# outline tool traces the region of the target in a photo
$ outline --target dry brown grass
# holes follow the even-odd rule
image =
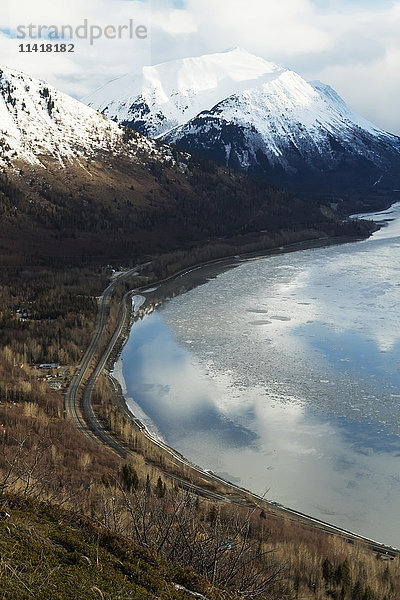
[[[170,529],[164,548],[180,562],[178,545],[183,543],[178,534],[184,523],[187,532],[197,532],[196,537],[201,549],[201,532],[205,529],[211,536],[213,519],[212,515],[217,513],[223,538],[235,535],[233,523],[246,523],[250,517],[249,542],[256,545],[260,554],[267,553],[266,572],[274,565],[284,569],[278,577],[284,580],[275,586],[265,598],[279,597],[294,600],[324,600],[335,597],[353,600],[353,593],[359,581],[366,600],[397,600],[400,588],[400,560],[385,562],[360,545],[351,545],[343,540],[292,522],[266,510],[264,519],[259,509],[252,510],[226,504],[216,505],[205,499],[185,501],[185,492],[178,492],[168,478],[163,477],[163,470],[176,469],[175,465],[168,465],[168,459],[123,418],[114,406],[108,406],[110,427],[135,450],[130,459],[138,477],[138,491],[124,492],[121,482],[122,461],[113,453],[76,431],[72,423],[65,419],[60,395],[34,380],[30,371],[13,366],[14,361],[9,352],[0,354],[0,372],[16,390],[29,390],[30,401],[0,404],[0,418],[5,426],[0,455],[1,482],[14,457],[18,455],[13,477],[7,481],[6,489],[12,488],[21,494],[51,500],[74,508],[85,514],[94,516],[115,532],[129,536],[138,541],[128,500],[134,508],[134,515],[144,510],[144,522],[148,523],[148,544],[159,544],[162,533],[175,509],[177,493],[183,494],[178,506],[188,506],[182,516],[183,521],[177,520]],[[324,581],[322,566],[326,558],[330,561],[334,574],[346,562],[349,566],[349,583]],[[224,554],[221,564],[221,582],[229,567],[229,556]],[[157,481],[159,476],[167,492],[160,499],[157,490]],[[106,380],[100,382],[100,394],[107,397]],[[190,469],[179,472],[181,476],[190,478]]]

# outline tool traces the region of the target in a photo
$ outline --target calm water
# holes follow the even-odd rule
[[[248,488],[282,504],[388,544],[400,547],[400,203],[385,213],[374,216],[375,220],[393,219],[368,241],[303,251],[244,262],[165,304],[162,309],[134,325],[119,366],[123,373],[132,408],[171,445],[198,464]]]

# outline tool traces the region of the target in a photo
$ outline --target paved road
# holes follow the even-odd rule
[[[126,293],[123,298],[121,317],[112,338],[102,356],[98,358],[94,369],[87,381],[80,401],[79,392],[94,361],[107,320],[109,301],[118,282],[131,276],[137,271],[138,267],[118,276],[109,285],[99,299],[99,309],[91,342],[65,393],[65,411],[74,422],[79,430],[92,439],[96,439],[114,451],[125,460],[131,455],[133,459],[135,455],[105,430],[94,413],[91,398],[97,380],[105,366],[127,322],[130,311],[128,304],[135,293],[140,293],[140,289]],[[132,418],[150,440],[169,453],[170,460],[177,465],[186,465],[205,482],[205,487],[201,487],[165,472],[165,476],[181,488],[195,493],[208,499],[236,504],[240,506],[256,506],[273,509],[272,515],[284,516],[297,523],[301,523],[311,528],[316,528],[330,534],[341,536],[350,543],[357,541],[363,542],[375,552],[392,557],[399,557],[400,551],[323,522],[275,503],[268,503],[262,498],[192,464],[181,455],[161,441],[153,439],[139,420]],[[228,491],[223,495],[207,489],[206,485],[221,485]]]
[[[107,320],[109,303],[111,297],[118,282],[131,276],[137,272],[137,267],[115,278],[104,291],[102,295],[99,299],[99,306],[94,330],[91,342],[73,376],[64,397],[64,408],[67,414],[75,423],[78,429],[83,432],[86,436],[93,438],[93,431],[102,430],[94,414],[91,403],[91,395],[96,381],[107,359],[99,361],[95,371],[96,377],[91,376],[86,387],[84,389],[84,394],[82,406],[79,397],[79,392],[82,385],[86,378],[100,345],[100,341],[102,337]],[[117,329],[109,346],[114,345],[120,334],[127,315],[127,308],[125,299],[124,297],[123,308],[123,314]],[[109,445],[113,440],[109,435],[106,443]],[[94,427],[90,427],[90,420],[93,420]]]

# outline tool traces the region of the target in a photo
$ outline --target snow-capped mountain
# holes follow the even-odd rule
[[[125,124],[150,137],[159,137],[175,127],[184,124],[202,112],[211,108],[229,96],[275,78],[282,72],[281,68],[241,49],[237,48],[226,52],[192,58],[187,58],[164,63],[154,66],[145,66],[140,73],[129,74],[113,80],[82,100],[84,102],[115,121]]]
[[[55,159],[61,165],[72,161],[95,156],[102,152],[114,155],[127,152],[126,135],[124,128],[111,121],[86,105],[61,92],[47,83],[33,78],[23,73],[1,66],[0,71],[0,165],[11,165],[16,162],[25,162],[31,165],[41,165],[44,157]],[[156,143],[133,132],[128,151],[134,156],[139,149],[149,152],[155,151]]]
[[[0,68],[0,264],[43,264],[47,261],[71,264],[104,264],[105,260],[144,256],[185,249],[218,237],[217,256],[237,252],[238,244],[252,250],[259,244],[269,248],[285,242],[331,235],[369,233],[371,229],[354,222],[342,222],[342,216],[317,199],[301,198],[245,176],[194,158],[171,147],[111,121],[105,116],[43,82],[9,68]]]
[[[158,138],[190,151],[202,154],[230,167],[258,174],[264,174],[279,182],[302,184],[308,186],[373,188],[379,184],[387,187],[400,185],[400,138],[386,132],[354,113],[331,87],[320,82],[308,83],[294,72],[276,65],[238,48],[226,52],[174,61],[151,67],[144,67],[140,74],[126,75],[109,83],[83,101],[111,118],[151,137]]]

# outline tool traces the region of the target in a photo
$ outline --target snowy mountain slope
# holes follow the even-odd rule
[[[306,174],[331,173],[341,176],[341,172],[346,171],[346,184],[349,180],[351,185],[361,183],[369,172],[369,186],[373,185],[381,175],[396,171],[400,163],[400,139],[385,132],[351,111],[344,102],[330,87],[318,82],[310,85],[295,73],[286,71],[277,78],[258,87],[231,96],[208,111],[201,113],[193,119],[163,136],[164,141],[176,144],[192,152],[204,154],[224,164],[255,173],[266,173],[284,180],[308,178]]]
[[[211,108],[234,93],[273,79],[279,76],[283,69],[239,48],[235,48],[230,51],[192,58],[187,58],[152,66],[145,66],[140,73],[127,74],[108,83],[82,100],[84,102],[115,121],[131,126],[141,133],[156,138],[177,126],[185,123],[203,111]]]
[[[312,186],[372,188],[379,179],[380,185],[399,187],[400,181],[400,139],[382,130],[353,112],[332,88],[320,82],[308,83],[294,72],[271,63],[240,49],[234,49],[228,52],[170,62],[153,67],[145,67],[140,75],[127,75],[108,84],[84,100],[115,120],[153,137],[158,137],[185,150],[202,154],[225,165],[260,175],[265,175],[279,183]]]
[[[0,71],[0,165],[9,165],[16,161],[24,161],[32,165],[42,165],[41,158],[45,156],[54,158],[62,165],[67,161],[71,161],[84,157],[94,156],[100,152],[106,152],[115,155],[122,152],[126,154],[125,132],[123,128],[109,120],[84,104],[63,93],[44,82],[35,79],[23,73],[1,66]],[[133,157],[138,150],[150,152],[155,151],[155,143],[141,136],[133,134],[129,150]]]

